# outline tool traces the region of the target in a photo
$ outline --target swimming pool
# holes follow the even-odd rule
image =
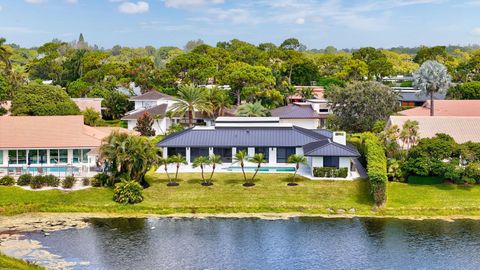
[[[259,172],[294,172],[296,168],[292,167],[261,167],[259,170]],[[235,166],[237,167],[229,167],[225,170],[236,172],[240,172],[242,171],[241,167]],[[244,167],[244,170],[248,172],[251,172],[256,170],[258,168],[256,167]]]

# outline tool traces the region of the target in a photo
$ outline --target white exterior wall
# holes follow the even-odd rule
[[[280,119],[280,123],[290,123],[296,126],[301,127],[307,129],[317,129],[319,126],[319,120],[317,119]]]
[[[127,120],[128,129],[130,130],[134,130],[134,129],[137,124],[137,120]]]
[[[269,147],[269,158],[268,163],[271,164],[276,164],[277,162],[277,148]]]
[[[253,147],[248,147],[248,155],[249,157],[253,157],[255,154],[255,148]]]
[[[296,150],[296,154],[299,155],[304,155],[303,148],[304,147],[297,147]]]
[[[190,147],[186,147],[186,159],[187,163],[191,163],[191,154]]]
[[[350,174],[350,170],[351,158],[349,157],[340,157],[339,160],[339,167],[342,168],[348,168],[348,175]]]
[[[168,120],[167,118],[163,118],[159,120],[154,120],[154,122],[153,126],[152,126],[155,131],[155,135],[162,135],[166,134],[167,130],[167,124]]]

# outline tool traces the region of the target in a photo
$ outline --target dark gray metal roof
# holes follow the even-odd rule
[[[330,156],[353,157],[359,157],[360,155],[358,151],[354,146],[349,144],[345,145],[342,145],[334,142],[329,139],[313,142],[303,146],[304,154],[306,156]]]
[[[256,128],[244,127],[218,127],[210,129],[188,129],[178,133],[168,136],[156,145],[160,147],[232,147],[236,146],[249,147],[300,147],[304,145],[315,141],[328,139],[327,137],[316,132],[298,127],[295,126],[291,127]]]
[[[146,112],[147,112],[153,117],[160,115],[161,116],[165,116],[167,109],[168,105],[166,104],[162,104],[150,108],[129,114],[121,118],[121,120],[136,120]]]
[[[289,105],[281,107],[271,110],[271,115],[283,119],[316,119],[321,118],[319,114],[317,114],[309,104],[305,105],[289,104]]]
[[[418,94],[414,92],[399,92],[399,99],[400,101],[409,102],[407,101],[416,102],[424,102],[430,99],[430,97],[424,94]],[[445,98],[445,94],[437,93],[434,94],[434,99],[437,100],[444,100]]]
[[[157,91],[154,90],[150,91],[141,95],[129,98],[132,100],[139,100],[137,101],[144,100],[153,100],[166,99],[171,100],[175,99],[175,98],[169,95],[162,93],[161,93]]]

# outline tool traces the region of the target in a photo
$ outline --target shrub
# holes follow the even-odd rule
[[[463,177],[464,170],[461,168],[452,164],[448,164],[450,165],[446,167],[446,170],[444,176],[446,179],[450,179],[451,180],[457,184],[464,184]]]
[[[26,186],[30,185],[30,183],[33,177],[31,174],[24,174],[22,175],[18,178],[17,183],[20,186]]]
[[[86,177],[82,179],[82,182],[83,186],[89,186],[90,184],[90,179]]]
[[[52,187],[58,187],[60,184],[60,180],[57,176],[51,175],[48,175],[44,176],[44,181],[45,185]]]
[[[387,160],[387,175],[389,180],[392,181],[402,182],[405,180],[404,177],[401,167],[402,167],[399,161],[395,159],[391,158]]]
[[[442,176],[420,176],[412,175],[408,177],[408,183],[413,184],[420,184],[427,185],[438,184],[442,184],[444,181],[444,177]]]
[[[37,175],[33,177],[30,182],[30,187],[33,189],[37,189],[42,188],[45,184],[45,180],[44,176],[40,175]]]
[[[96,175],[95,174],[94,178],[96,181],[95,185],[92,184],[92,186],[96,186],[98,187],[103,186],[107,186],[109,182],[110,177],[106,174],[104,173],[100,173]]]
[[[363,141],[365,145],[365,153],[367,164],[367,172],[369,179],[371,189],[374,199],[376,205],[381,206],[385,204],[387,199],[386,190],[386,182],[388,181],[387,172],[387,161],[383,147],[382,143],[377,136],[371,133],[363,133]]]
[[[90,184],[92,187],[100,187],[102,186],[99,180],[97,180],[94,176],[92,179],[91,177]]]
[[[468,164],[465,169],[465,176],[469,178],[473,179],[477,182],[475,183],[480,183],[480,163],[474,162]]]
[[[67,176],[62,182],[62,187],[66,189],[68,189],[72,188],[76,181],[75,177],[71,176]]]
[[[476,182],[476,180],[472,178],[466,176],[465,175],[462,179],[464,183],[471,184],[475,184]]]
[[[413,175],[426,176],[430,175],[432,164],[431,160],[429,158],[425,157],[420,157],[416,158],[409,158],[403,165],[402,170],[409,175]]]
[[[313,173],[315,177],[334,178],[346,178],[348,175],[348,168],[344,168],[324,167],[314,167],[313,169]]]
[[[9,176],[5,176],[1,178],[0,179],[0,185],[5,186],[11,186],[15,184],[15,179],[13,177]]]
[[[116,202],[124,204],[132,204],[139,203],[143,201],[143,194],[142,196],[143,189],[141,185],[135,181],[124,181],[120,182],[115,185],[113,200]]]

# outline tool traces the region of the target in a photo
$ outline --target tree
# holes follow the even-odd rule
[[[237,110],[237,116],[248,117],[264,117],[268,115],[269,113],[268,109],[265,108],[260,102],[261,101],[258,101],[254,103],[246,103],[242,105],[239,106]]]
[[[203,112],[208,113],[212,112],[211,104],[207,97],[207,91],[203,88],[196,87],[193,85],[182,85],[179,89],[177,93],[179,98],[175,100],[175,103],[173,104],[171,109],[174,114],[184,117],[187,113],[189,128],[193,127],[193,120],[196,112],[202,113]]]
[[[201,45],[204,44],[204,41],[200,39],[196,39],[198,40],[191,40],[186,43],[184,47],[184,50],[188,52],[191,51],[196,48],[196,47]]]
[[[256,168],[255,172],[252,177],[250,182],[244,183],[243,185],[247,187],[252,186],[254,186],[254,180],[257,174],[261,167],[261,163],[262,164],[267,162],[264,157],[264,154],[262,153],[256,153],[254,156],[249,159],[249,161],[256,164],[257,165]]]
[[[208,185],[213,185],[212,181],[213,175],[215,171],[217,163],[218,164],[222,164],[222,159],[220,155],[211,155],[209,158],[209,163],[212,167],[212,171],[209,178]]]
[[[416,86],[421,90],[423,94],[430,96],[430,115],[434,117],[434,102],[433,95],[436,93],[445,93],[447,90],[451,82],[451,78],[448,72],[446,67],[438,62],[429,60],[423,63],[419,69],[414,73],[414,81]]]
[[[353,132],[361,132],[371,130],[376,122],[380,120],[385,120],[399,108],[398,95],[388,87],[380,83],[368,81],[370,82],[356,82],[349,84],[344,88],[336,86],[331,87],[326,93],[326,97],[328,100],[334,115],[333,120],[335,128]]]
[[[152,117],[149,112],[145,112],[137,119],[137,123],[134,129],[135,130],[139,132],[142,136],[149,136],[147,137],[155,136],[155,131],[153,128],[154,119]]]
[[[288,157],[288,163],[296,164],[295,168],[295,172],[290,183],[287,184],[290,186],[295,186],[298,184],[296,183],[295,182],[295,178],[299,169],[301,164],[307,164],[307,160],[305,156],[301,155],[293,154]]]
[[[248,156],[247,151],[243,150],[236,152],[235,156],[234,157],[234,163],[238,163],[240,165],[244,178],[244,182],[247,183],[247,180],[244,168],[245,167],[245,163],[248,159]]]
[[[339,72],[335,74],[335,77],[345,80],[350,81],[359,81],[364,80],[364,79],[368,74],[368,66],[364,61],[356,59],[349,59]]]
[[[208,78],[214,77],[216,72],[216,68],[214,60],[210,56],[197,53],[193,52],[189,52],[191,53],[182,54],[174,58],[168,63],[166,65],[167,69],[173,74],[180,80],[182,84],[203,84],[207,83]]]
[[[100,158],[106,162],[108,170],[110,171],[112,179],[111,184],[112,185],[119,181],[119,176],[123,175],[127,175],[129,178],[138,182],[144,186],[148,185],[144,178],[145,174],[152,168],[158,165],[158,157],[157,149],[153,142],[147,138],[114,131],[107,137],[103,140],[103,144],[100,148]]]
[[[225,110],[231,108],[232,104],[232,100],[228,92],[229,91],[223,90],[217,87],[214,87],[208,90],[208,100],[210,100],[212,108],[211,108],[213,113],[218,116],[224,116]]]
[[[441,61],[446,58],[447,58],[448,55],[445,46],[438,46],[430,47],[422,46],[419,50],[415,56],[413,60],[416,63],[421,65],[422,64],[427,61]]]
[[[300,51],[304,51],[306,50],[306,46],[305,45],[300,43],[298,39],[294,38],[288,38],[281,43],[280,48],[288,50]]]
[[[94,126],[98,125],[101,120],[101,116],[100,115],[97,111],[92,108],[86,108],[82,113],[84,117],[84,123],[85,125]]]
[[[19,88],[13,97],[11,111],[12,115],[25,115],[34,116],[57,115],[79,115],[80,111],[76,104],[69,97],[64,90],[59,87],[48,85],[34,84],[30,84]]]
[[[132,109],[132,105],[128,98],[128,96],[124,94],[117,91],[111,91],[107,96],[102,102],[102,105],[106,108],[105,113],[106,117],[112,119],[118,119],[123,116],[126,112]]]
[[[208,183],[205,179],[204,174],[204,170],[205,166],[210,165],[210,161],[209,157],[203,156],[198,156],[200,157],[196,157],[193,161],[192,166],[194,168],[200,167],[201,171],[202,183],[204,186],[208,185]]]
[[[164,167],[164,170],[167,176],[168,182],[171,183],[171,178],[168,172],[168,166],[171,162],[171,159],[167,157],[168,158],[159,157],[158,163],[159,165]]]
[[[4,38],[0,38],[0,62],[3,62],[5,66],[5,71],[8,75],[12,68],[10,57],[12,56],[12,52],[11,52],[10,48],[5,45],[6,39]]]
[[[180,154],[177,154],[170,157],[170,159],[171,163],[175,164],[176,168],[176,170],[175,177],[173,181],[168,183],[167,186],[178,186],[179,184],[177,183],[178,179],[178,175],[179,169],[182,164],[188,164],[185,158],[185,157]]]
[[[456,85],[457,86],[451,87],[449,89],[447,95],[447,97],[452,99],[469,100],[474,99],[472,100],[480,99],[480,81],[476,81],[472,82],[468,82]]]
[[[353,59],[360,60],[366,63],[368,67],[368,77],[371,78],[375,77],[379,82],[383,76],[390,75],[393,71],[393,66],[388,60],[381,50],[370,47],[365,47],[358,50],[352,53]]]
[[[300,90],[300,95],[304,101],[308,100],[309,99],[313,99],[314,97],[314,95],[313,88],[309,87],[305,87]]]
[[[419,125],[418,121],[412,120],[407,120],[403,125],[399,137],[402,141],[403,147],[407,149],[407,153],[411,146],[415,145],[418,139],[418,135]]]

